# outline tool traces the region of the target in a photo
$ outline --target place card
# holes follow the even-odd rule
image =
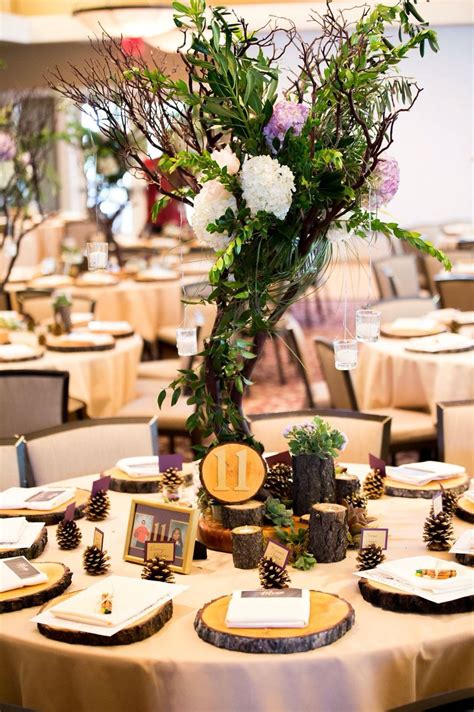
[[[432,499],[433,513],[436,517],[437,516],[443,511],[443,499],[442,492],[438,492],[433,495]]]
[[[64,515],[64,521],[72,521],[74,518],[75,511],[76,507],[76,503],[74,500],[66,509]]]
[[[110,474],[106,476],[103,476],[93,482],[91,493],[92,498],[100,491],[107,491],[109,488],[111,478]]]
[[[277,464],[283,464],[291,466],[292,464],[292,460],[290,452],[288,451],[283,451],[265,458],[267,464],[269,468]]]
[[[386,472],[385,468],[386,466],[385,461],[377,457],[370,453],[369,454],[369,464],[372,469],[377,469],[381,472],[382,476],[386,476]]]
[[[271,558],[277,566],[283,569],[286,567],[290,553],[290,549],[279,542],[269,539],[264,554],[264,558]]]
[[[177,454],[165,454],[159,456],[159,468],[160,474],[169,468],[175,468],[179,471],[181,471],[183,467],[183,455]]]
[[[362,528],[361,530],[360,549],[365,549],[372,545],[380,547],[384,550],[386,550],[388,546],[388,528]]]
[[[158,557],[167,562],[174,563],[175,559],[175,541],[166,541],[168,540],[156,541],[149,540],[145,542],[145,560],[151,560]]]
[[[96,527],[94,530],[93,541],[93,545],[97,548],[102,551],[103,550],[104,536],[104,532]]]

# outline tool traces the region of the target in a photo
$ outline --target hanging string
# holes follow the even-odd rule
[[[369,255],[368,278],[368,289],[367,304],[367,308],[370,308],[372,296],[372,245],[373,238],[372,227],[372,189],[369,183]]]
[[[348,298],[347,272],[348,262],[348,255],[347,246],[345,242],[343,242],[344,254],[343,277],[343,338],[346,339],[348,338],[347,320]]]

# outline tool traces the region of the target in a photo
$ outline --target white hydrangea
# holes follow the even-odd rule
[[[351,229],[349,232],[345,226],[340,228],[336,227],[331,227],[326,234],[326,238],[333,244],[339,244],[348,242],[352,238],[354,233]]]
[[[243,196],[253,216],[259,211],[271,213],[281,220],[285,218],[290,208],[292,200],[292,194],[295,190],[294,176],[290,168],[279,163],[277,159],[266,156],[255,156],[244,163],[240,173]]]
[[[194,199],[194,211],[191,219],[191,223],[195,232],[197,239],[201,242],[208,245],[217,251],[224,249],[228,246],[230,240],[227,232],[219,233],[209,233],[207,229],[208,225],[215,222],[218,218],[222,217],[229,207],[235,212],[237,211],[237,204],[234,196],[217,180],[210,180],[204,184],[201,190]]]

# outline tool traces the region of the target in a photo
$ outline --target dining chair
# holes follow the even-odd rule
[[[288,449],[288,441],[283,435],[284,429],[289,425],[300,425],[319,415],[332,426],[344,432],[348,439],[347,448],[340,454],[340,459],[346,462],[367,463],[369,452],[386,461],[389,451],[391,417],[357,412],[341,409],[324,409],[318,408],[312,409],[279,413],[259,414],[248,416],[252,433],[256,440],[262,443],[266,452],[280,452]]]
[[[435,309],[435,304],[431,298],[419,297],[398,297],[400,298],[384,299],[371,304],[371,309],[381,312],[381,324],[392,323],[395,319],[408,317],[409,318],[425,317],[427,314]]]
[[[449,401],[437,403],[437,429],[439,457],[441,461],[464,466],[468,474],[474,477],[474,450],[472,442],[474,431],[474,400],[465,400],[461,401]]]
[[[381,299],[397,297],[418,297],[420,293],[416,256],[412,254],[400,254],[381,259],[373,262],[372,267]]]
[[[390,416],[391,420],[391,427],[390,450],[392,454],[402,450],[414,449],[419,450],[428,449],[432,451],[436,445],[436,429],[430,414],[422,411],[388,407],[365,409],[365,413]],[[331,401],[331,407],[349,409],[358,412],[360,411],[352,381],[350,371],[341,371],[335,368],[334,351],[333,344],[327,340],[316,337],[314,341],[322,372],[327,383]]]
[[[52,297],[52,291],[40,290],[25,290],[17,292],[17,297],[20,313],[31,319],[36,325],[47,319],[53,315]],[[71,312],[75,312],[95,313],[96,301],[89,297],[72,295]]]
[[[469,311],[474,310],[474,276],[462,275],[438,275],[434,280],[439,296],[441,308],[450,308],[457,309],[461,311]]]
[[[76,423],[68,423],[60,426],[31,433],[25,437],[19,447],[20,478],[31,486],[40,486],[63,479],[98,473],[115,466],[118,460],[126,457],[158,455],[158,427],[156,418],[149,419],[143,418],[113,418],[81,421]]]
[[[8,488],[21,486],[18,452],[17,444],[18,446],[19,439],[14,437],[0,439],[0,491]]]

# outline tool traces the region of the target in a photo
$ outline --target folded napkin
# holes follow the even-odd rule
[[[68,341],[79,342],[91,343],[92,342],[97,345],[110,342],[110,336],[106,334],[81,332],[71,332],[70,334],[64,335],[60,337],[61,341],[67,344]]]
[[[288,588],[251,591],[245,591],[239,590],[234,592],[228,607],[225,623],[228,627],[241,628],[301,628],[308,625],[310,613],[310,600],[309,591],[305,589],[292,589]]]
[[[25,526],[19,538],[14,542],[0,544],[0,548],[14,550],[30,548],[36,540],[44,527],[45,526],[43,522],[27,522],[26,520]],[[0,520],[0,529],[2,521],[12,521],[11,520]]]
[[[448,463],[433,461],[424,461],[417,463],[411,463],[407,465],[397,467],[387,466],[386,472],[390,479],[401,482],[416,485],[423,485],[433,481],[449,479],[453,477],[459,476],[465,473],[465,468],[458,465]]]
[[[19,541],[27,525],[27,521],[25,517],[15,517],[0,520],[0,545],[15,544]]]
[[[42,572],[31,564],[26,558],[22,557],[14,557],[0,560],[0,592],[4,592],[23,587],[41,584],[48,580],[47,575]]]
[[[27,358],[33,356],[35,353],[34,349],[30,346],[26,344],[6,344],[0,346],[0,360],[10,360],[14,359]]]
[[[157,456],[147,456],[143,457],[139,457],[125,458],[120,460],[116,463],[116,467],[133,478],[158,477],[160,473],[159,466],[159,460]]]
[[[75,494],[75,488],[50,488],[42,487],[28,488],[12,487],[0,493],[0,509],[21,509],[40,510],[40,511],[53,509],[73,498]]]
[[[132,328],[129,322],[125,321],[90,321],[88,325],[89,330],[93,332],[112,331],[131,331]]]
[[[417,589],[435,592],[447,592],[466,589],[467,594],[474,592],[474,572],[453,561],[441,560],[431,556],[416,556],[381,563],[376,567],[377,571],[388,575]],[[421,569],[452,569],[456,571],[456,576],[446,579],[434,579],[417,576],[416,571]]]

